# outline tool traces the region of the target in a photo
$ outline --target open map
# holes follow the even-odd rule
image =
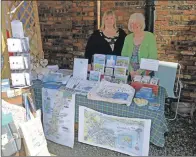
[[[65,93],[65,91],[64,90],[60,90],[43,88],[42,91],[42,96],[43,112],[44,132],[47,139],[57,143],[60,144],[73,148],[74,140],[74,129],[75,109],[75,95]]]
[[[132,118],[128,118],[112,116],[104,114],[82,106],[79,106],[79,133],[78,137],[79,141],[88,144],[105,148],[123,153],[130,155],[137,156],[148,156],[150,135],[151,120],[147,120]]]

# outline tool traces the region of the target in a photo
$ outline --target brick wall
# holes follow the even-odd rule
[[[83,1],[82,3],[79,1],[76,2],[72,1],[38,1],[38,6],[40,23],[42,39],[43,44],[44,56],[49,60],[49,64],[58,64],[62,68],[68,68],[73,69],[73,61],[74,57],[78,57],[83,56],[86,43],[89,36],[97,26],[96,25],[96,2],[90,1]]]
[[[182,73],[181,77],[183,81],[184,87],[182,94],[182,101],[189,102],[196,102],[196,15],[196,4],[193,0],[187,1],[175,1],[169,0],[171,1],[156,1],[156,14],[155,29],[155,33],[157,37],[157,42],[159,53],[159,60],[178,62],[182,65]]]

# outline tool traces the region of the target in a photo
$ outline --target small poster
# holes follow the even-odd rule
[[[90,71],[90,75],[89,80],[94,81],[100,81],[101,73],[98,71]]]
[[[126,70],[128,70],[124,67],[120,66],[115,66],[114,70],[114,74],[115,76],[118,75],[126,75]]]
[[[116,56],[114,55],[107,55],[106,58],[106,67],[114,67],[116,63]]]
[[[96,64],[100,64],[105,65],[105,60],[106,56],[102,54],[94,54],[94,58],[93,63]]]
[[[120,66],[128,68],[129,64],[129,57],[117,56],[116,62],[116,66]]]
[[[113,70],[114,72],[113,68],[107,67],[105,69],[105,75],[112,76],[113,76]]]

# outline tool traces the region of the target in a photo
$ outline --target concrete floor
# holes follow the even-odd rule
[[[150,144],[149,156],[196,156],[196,112],[194,115],[194,120],[190,122],[190,118],[184,118],[179,116],[177,120],[173,121],[168,121],[168,125],[169,131],[165,136],[166,141],[164,149],[156,146],[152,144]],[[50,152],[50,153],[54,154],[58,156],[128,156],[124,154],[123,154],[113,151],[89,145],[78,142],[77,136],[77,132],[75,136],[75,142],[74,147],[73,149],[48,141],[48,148]]]

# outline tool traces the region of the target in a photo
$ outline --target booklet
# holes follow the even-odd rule
[[[114,67],[116,63],[116,60],[117,56],[113,55],[106,55],[106,67]]]
[[[128,76],[126,75],[116,75],[114,79],[114,82],[117,83],[122,83],[126,84],[127,82]]]
[[[89,80],[94,81],[100,81],[101,73],[102,72],[96,71],[90,71],[90,73]]]
[[[117,56],[116,61],[116,66],[120,66],[128,68],[129,66],[129,57]]]
[[[93,59],[93,63],[96,64],[100,64],[105,65],[105,60],[106,56],[102,54],[94,54]]]
[[[101,72],[101,74],[104,74],[104,66],[105,68],[104,64],[100,64],[96,63],[94,64],[93,65],[93,70],[96,71]]]
[[[115,66],[114,70],[114,74],[115,76],[118,75],[126,75],[126,70],[128,70],[124,67],[120,66]]]
[[[105,75],[109,76],[113,76],[113,68],[107,67],[105,69]]]

